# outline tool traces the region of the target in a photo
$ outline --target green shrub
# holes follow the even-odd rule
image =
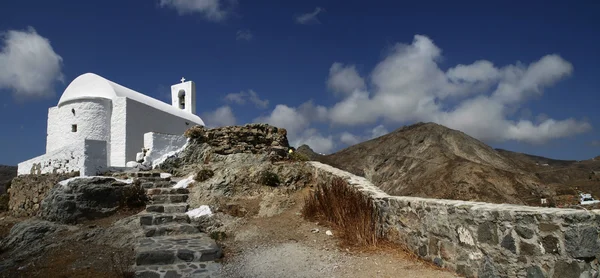
[[[260,178],[260,183],[261,183],[268,186],[275,187],[279,185],[280,183],[280,181],[278,175],[272,172],[268,171],[263,171]]]
[[[309,161],[310,159],[305,155],[301,153],[295,152],[291,152],[290,155],[291,160],[296,161]]]
[[[214,175],[214,174],[213,170],[207,169],[201,169],[196,175],[195,177],[195,181],[202,182],[207,180],[213,177]]]

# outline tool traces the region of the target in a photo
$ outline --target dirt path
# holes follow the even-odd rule
[[[230,235],[227,239],[221,242],[224,248],[224,277],[459,277],[454,274],[418,260],[401,250],[384,247],[373,250],[351,250],[339,246],[333,229],[333,236],[325,235],[328,227],[305,221],[300,214],[302,195],[298,194],[292,202],[291,208],[276,216],[264,218],[252,218],[240,226],[236,227],[235,234]]]

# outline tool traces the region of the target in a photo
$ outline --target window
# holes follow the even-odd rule
[[[185,109],[185,92],[184,90],[180,90],[178,93],[179,107],[181,109]]]
[[[74,123],[71,127],[71,131],[73,132],[77,132],[77,125],[75,124]]]
[[[75,115],[75,109],[73,109],[75,108],[71,109],[72,114]]]

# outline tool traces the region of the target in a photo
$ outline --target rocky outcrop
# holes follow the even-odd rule
[[[288,132],[284,129],[264,124],[249,124],[242,126],[231,126],[209,129],[199,126],[192,127],[185,132],[185,136],[190,139],[185,148],[180,152],[164,160],[157,168],[173,173],[174,169],[180,169],[186,165],[199,164],[205,164],[215,159],[215,156],[224,156],[236,154],[257,154],[253,159],[276,161],[286,160],[289,159],[289,144],[286,136]]]
[[[120,208],[128,206],[138,206],[144,204],[144,192],[140,185],[136,183],[120,181],[110,177],[93,177],[89,178],[75,178],[64,181],[58,184],[51,190],[46,198],[41,203],[40,217],[47,220],[63,223],[75,223],[80,219],[92,219],[99,218],[111,215]]]
[[[251,154],[265,153],[269,154],[274,153],[279,156],[285,157],[289,148],[289,144],[286,136],[288,132],[284,129],[264,124],[249,124],[242,126],[232,126],[210,129],[199,126],[193,127],[186,131],[185,136],[189,138],[196,143],[206,143],[213,148],[214,153],[225,155],[237,153],[253,153]]]
[[[9,201],[9,208],[10,214],[16,217],[33,216],[38,213],[42,200],[46,197],[49,191],[59,182],[78,175],[78,173],[71,173],[67,174],[53,174],[31,175],[25,175],[17,177],[13,179],[9,191],[10,200]]]

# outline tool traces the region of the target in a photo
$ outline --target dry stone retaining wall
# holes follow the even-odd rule
[[[42,200],[46,197],[48,193],[58,182],[75,176],[79,176],[79,172],[62,174],[25,175],[16,177],[12,181],[11,187],[9,190],[9,210],[10,214],[16,217],[35,216],[39,210]]]
[[[310,162],[315,169],[317,179],[328,180],[336,176],[344,179],[352,186],[372,197],[381,214],[380,227],[390,239],[403,244],[419,256],[467,277],[597,277],[599,273],[600,241],[600,210],[582,210],[534,207],[513,205],[395,196],[388,195],[363,178],[318,162]]]

